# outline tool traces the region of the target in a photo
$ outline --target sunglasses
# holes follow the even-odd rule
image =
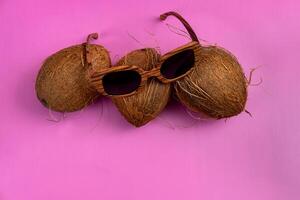
[[[155,77],[156,78],[163,83],[170,83],[179,79],[187,75],[192,69],[194,65],[198,60],[197,56],[199,51],[199,44],[196,42],[191,42],[181,47],[177,48],[170,52],[162,56],[162,57],[156,66],[151,70],[144,70],[138,66],[132,66],[128,65],[122,66],[117,66],[99,71],[92,71],[88,74],[88,78],[90,83],[101,95],[108,96],[128,96],[133,94],[141,90],[149,78]]]
[[[164,55],[162,57],[156,66],[151,70],[144,70],[138,66],[131,66],[127,65],[123,66],[117,66],[99,71],[91,71],[88,75],[88,79],[91,85],[103,96],[129,96],[141,90],[149,78],[156,78],[163,83],[167,84],[176,81],[190,73],[193,68],[198,61],[201,47],[197,37],[188,22],[184,20],[184,18],[175,12],[167,12],[160,16],[160,20],[165,20],[169,16],[173,16],[180,20],[187,30],[192,40],[192,42],[175,49]]]

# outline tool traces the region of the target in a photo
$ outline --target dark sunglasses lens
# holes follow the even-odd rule
[[[136,90],[140,85],[141,81],[141,77],[139,73],[135,71],[129,70],[124,71],[112,72],[105,75],[102,80],[104,89],[107,94],[112,95],[121,95],[128,94]]]
[[[173,79],[178,77],[184,74],[190,70],[194,65],[195,59],[194,51],[191,49],[187,50],[185,50],[166,59],[162,65],[160,70],[162,75],[166,78],[169,79]]]

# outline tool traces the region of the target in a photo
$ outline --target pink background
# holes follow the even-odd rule
[[[300,144],[299,111],[300,93],[299,89],[300,25],[300,1],[284,0],[256,0],[248,1],[236,0],[220,1],[214,0],[202,1],[175,0],[111,1],[88,0],[82,1],[0,0],[0,81],[0,200],[80,200],[84,199],[169,200],[295,200],[300,198]],[[44,58],[58,50],[73,44],[82,43],[87,35],[92,32],[99,32],[100,36],[97,42],[109,49],[113,62],[133,49],[160,46],[163,53],[188,42],[186,38],[172,33],[165,24],[158,21],[157,17],[163,12],[170,10],[178,11],[189,21],[201,39],[227,48],[236,55],[243,66],[247,75],[252,67],[260,67],[254,74],[254,83],[262,78],[263,82],[260,86],[250,87],[247,108],[252,114],[253,118],[244,113],[225,121],[200,121],[192,119],[178,102],[171,102],[159,117],[144,127],[137,129],[133,127],[124,120],[110,100],[106,98],[79,112],[67,114],[66,118],[57,123],[49,121],[48,110],[37,101],[34,90],[35,78]],[[171,18],[166,22],[182,29],[178,21]],[[128,35],[133,36],[143,44],[138,43]],[[61,114],[53,113],[54,117],[61,118]]]

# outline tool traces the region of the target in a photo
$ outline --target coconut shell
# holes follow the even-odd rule
[[[202,47],[200,52],[201,56],[198,63],[195,63],[195,68],[190,74],[176,82],[174,86],[177,95],[179,99],[186,107],[195,112],[199,112],[213,118],[225,118],[234,116],[244,111],[247,98],[247,88],[246,79],[240,64],[232,54],[226,50],[215,46],[211,46],[207,47]]]
[[[135,94],[130,96],[120,97],[111,97],[114,103],[125,118],[130,123],[138,127],[145,125],[147,123],[153,119],[163,110],[167,103],[169,99],[170,95],[170,84],[163,84],[157,80],[153,78],[147,80],[148,81],[139,92]],[[137,50],[131,52],[122,58],[118,61],[117,65],[135,65],[140,67],[146,70],[151,70],[156,65],[160,58],[160,56],[155,49],[149,48]]]
[[[36,81],[36,93],[38,98],[42,103],[42,104],[50,109],[61,112],[70,112],[79,110],[90,104],[95,99],[98,97],[97,91],[91,88],[88,83],[86,76],[86,72],[92,68],[98,71],[100,67],[109,67],[111,63],[108,51],[103,46],[91,44],[86,44],[86,55],[84,44],[69,47],[61,50],[47,58],[43,64],[38,74]],[[86,65],[87,60],[92,65]]]

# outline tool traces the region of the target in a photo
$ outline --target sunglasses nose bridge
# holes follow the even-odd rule
[[[157,68],[153,68],[153,69],[145,71],[144,71],[143,75],[148,78],[153,77],[158,77],[160,74],[160,70]]]

